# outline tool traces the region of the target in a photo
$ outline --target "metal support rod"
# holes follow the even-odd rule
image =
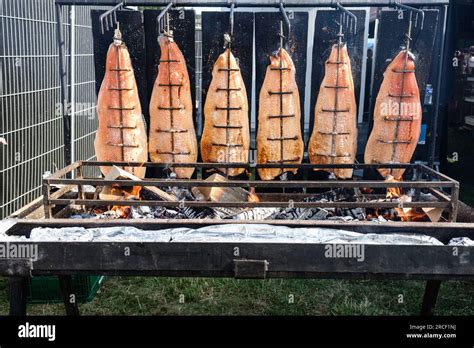
[[[446,34],[447,20],[448,6],[445,4],[444,9],[443,27],[441,37],[441,48],[439,64],[437,79],[436,94],[436,102],[434,110],[432,130],[432,135],[430,147],[429,165],[433,168],[434,164],[436,155],[436,141],[438,137],[438,129],[439,109],[441,93],[441,88],[443,72],[445,67],[445,56],[445,40]]]
[[[12,316],[25,316],[27,307],[27,293],[28,277],[10,277],[10,299],[9,314]]]
[[[286,41],[287,43],[290,36],[291,23],[290,22],[286,12],[282,1],[280,0],[279,7],[279,8],[284,20],[287,27],[287,39]],[[282,36],[284,35],[283,30],[281,30],[281,34]]]
[[[426,284],[422,305],[421,312],[420,314],[423,316],[429,316],[433,315],[437,300],[440,288],[441,282],[440,280],[428,280]]]
[[[62,296],[65,307],[66,314],[69,316],[79,316],[80,314],[79,309],[77,305],[77,297],[74,291],[73,287],[72,276],[68,275],[60,275],[58,277]]]
[[[55,5],[56,19],[56,37],[57,41],[59,62],[60,84],[61,111],[63,120],[64,138],[64,156],[65,164],[68,165],[72,163],[71,148],[71,120],[70,116],[66,110],[68,110],[67,88],[66,75],[65,60],[64,47],[65,43],[63,37],[62,19],[61,18],[62,10],[60,5]]]
[[[220,7],[228,7],[230,1],[226,0],[209,0],[205,1],[195,0],[174,0],[175,6],[211,7],[213,6]],[[56,0],[56,4],[65,5],[92,6],[113,6],[119,4],[121,0]],[[393,6],[393,0],[344,0],[339,2],[345,7],[374,7]],[[285,0],[285,7],[327,7],[334,6],[334,0]],[[275,0],[234,0],[236,5],[240,7],[275,7]],[[164,6],[168,4],[170,0],[126,0],[127,6]],[[432,6],[449,4],[449,0],[407,0],[403,2],[408,5],[419,5]]]

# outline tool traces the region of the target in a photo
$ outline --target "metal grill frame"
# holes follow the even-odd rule
[[[219,168],[245,168],[251,173],[251,177],[255,177],[258,168],[297,168],[303,172],[307,172],[317,168],[322,169],[350,168],[354,169],[401,168],[414,170],[416,180],[400,181],[366,180],[290,180],[274,181],[252,180],[231,180],[224,182],[215,182],[198,179],[151,179],[147,178],[139,181],[129,180],[105,180],[101,178],[84,177],[83,172],[86,167],[110,166],[145,167],[149,168],[192,167],[198,170],[198,178],[202,176],[202,170],[216,168],[216,163],[157,163],[149,162],[141,163],[119,162],[78,161],[43,179],[43,204],[46,218],[53,218],[52,207],[56,205],[103,206],[109,205],[126,206],[153,206],[176,207],[226,207],[243,208],[266,207],[279,207],[324,208],[417,208],[429,207],[446,209],[449,213],[448,221],[455,222],[458,210],[459,182],[423,164],[340,164],[326,165],[304,164],[284,164],[225,163],[219,164]],[[391,201],[322,202],[296,202],[290,199],[286,202],[278,201],[254,202],[213,202],[189,201],[169,202],[157,200],[111,200],[89,199],[84,195],[83,186],[90,185],[100,187],[113,184],[128,187],[132,186],[177,187],[203,187],[282,188],[283,190],[299,188],[305,193],[308,188],[377,188],[381,189],[396,188],[412,188],[416,190],[426,189],[439,200],[435,202],[417,201],[402,203],[397,200]],[[71,191],[72,187],[77,187],[78,192],[77,199],[61,198],[65,193]],[[61,189],[55,192],[50,191],[53,185],[65,185]],[[442,189],[450,189],[450,194],[442,193]],[[429,179],[422,179],[425,175]],[[72,174],[74,179],[69,178]]]

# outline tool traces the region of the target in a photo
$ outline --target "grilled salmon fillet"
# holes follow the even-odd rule
[[[201,141],[201,155],[204,162],[219,163],[248,163],[248,156],[250,140],[248,113],[248,103],[245,85],[237,62],[230,49],[226,49],[218,58],[214,65],[212,73],[212,80],[208,90],[204,107],[204,126]],[[244,172],[245,168],[229,168],[220,170],[230,176],[235,176]]]
[[[270,63],[267,68],[264,81],[260,90],[258,118],[257,147],[257,163],[261,164],[272,163],[302,163],[304,147],[300,123],[301,116],[299,92],[295,77],[296,70],[291,58],[286,50],[281,49],[275,54],[270,56]],[[290,171],[296,174],[297,168],[258,168],[259,177],[263,180],[271,180],[283,173]]]
[[[374,112],[374,124],[365,149],[365,163],[409,163],[417,145],[421,127],[422,111],[419,92],[415,74],[414,55],[404,49],[391,62],[384,73],[384,77],[377,97]],[[384,178],[391,174],[397,181],[402,178],[404,169],[386,169],[382,168],[377,170]]]
[[[94,144],[97,160],[102,161],[146,162],[148,158],[146,126],[143,117],[134,73],[128,50],[121,38],[121,33],[117,30],[113,42],[109,47],[106,59],[106,72],[99,91],[97,104],[98,118],[98,128]],[[145,175],[146,167],[126,167],[122,168],[142,179]],[[112,167],[101,166],[101,171],[105,176]]]
[[[308,147],[308,155],[311,164],[350,164],[354,163],[357,145],[357,108],[351,68],[351,64],[346,45],[341,46],[337,44],[332,47],[330,55],[325,64],[325,75],[321,84],[314,112],[315,117],[313,130]],[[347,179],[352,177],[353,169],[314,169],[333,172],[337,178]]]
[[[190,82],[184,58],[176,43],[166,36],[161,36],[159,40],[161,55],[158,74],[154,84],[150,102],[149,156],[152,162],[163,163],[195,163],[197,159],[197,143],[193,119],[193,108]],[[178,178],[191,178],[195,168],[171,168]]]

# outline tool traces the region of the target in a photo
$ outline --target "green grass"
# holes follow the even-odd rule
[[[92,302],[80,305],[81,314],[90,315],[415,315],[419,313],[425,283],[420,281],[356,281],[334,280],[244,280],[205,278],[163,278],[141,277],[107,277],[96,297]],[[450,281],[442,283],[436,314],[441,315],[474,315],[474,283],[470,282]],[[28,305],[28,315],[64,315],[64,308],[60,303],[46,305]],[[8,287],[6,278],[0,278],[0,315],[8,314]],[[294,303],[289,303],[289,295],[294,295]],[[403,295],[403,303],[398,303],[399,295]],[[180,303],[180,295],[184,295],[184,303]]]

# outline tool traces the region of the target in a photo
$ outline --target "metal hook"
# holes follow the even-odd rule
[[[171,32],[170,31],[170,21],[169,12],[170,8],[174,5],[173,1],[171,1],[160,13],[157,18],[157,22],[158,32],[159,34],[163,34],[168,36],[172,36]],[[162,19],[166,16],[165,20]]]
[[[396,8],[409,11],[411,12],[415,12],[416,14],[415,21],[415,25],[413,26],[417,27],[418,21],[418,16],[420,13],[421,17],[421,21],[420,30],[422,30],[424,25],[425,12],[421,9],[420,9],[410,6],[401,3],[401,2],[393,1],[395,2],[391,5],[394,6]]]
[[[124,3],[122,2],[115,6],[111,9],[103,13],[99,18],[101,26],[101,33],[104,34],[104,21],[105,19],[105,23],[106,31],[107,31],[116,24],[118,24],[116,11],[121,10],[123,9]],[[109,25],[109,17],[110,19],[110,28]],[[112,24],[112,20],[114,21]]]
[[[338,2],[334,4],[334,5],[336,9],[342,11],[343,17],[342,15],[341,23],[338,24],[341,26],[348,26],[349,28],[349,33],[354,35],[357,31],[357,16],[345,8]]]
[[[284,1],[280,0],[279,4],[279,8],[285,22],[287,29],[287,37],[285,37],[283,30],[283,25],[281,21],[280,26],[280,34],[279,32],[280,40],[280,48],[283,48],[284,44],[284,39],[289,37],[290,36],[291,24],[284,7],[283,2]]]

